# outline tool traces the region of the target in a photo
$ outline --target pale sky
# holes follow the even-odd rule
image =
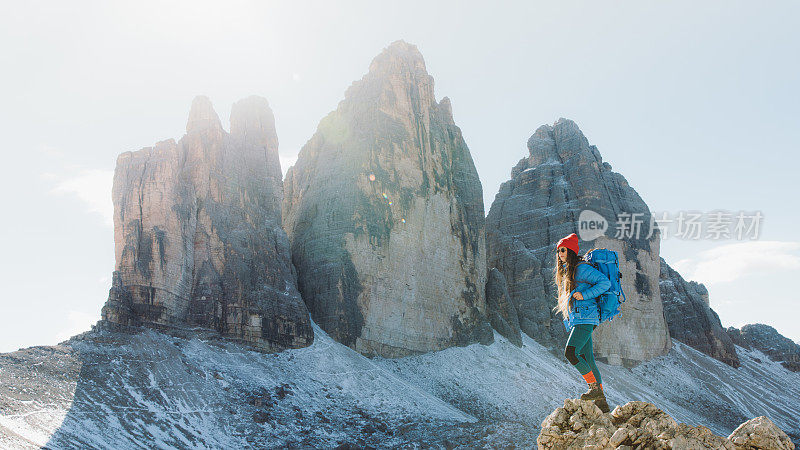
[[[87,328],[98,319],[107,296],[114,264],[111,185],[116,155],[183,135],[192,97],[208,95],[227,130],[231,103],[254,93],[268,98],[275,114],[284,173],[323,117],[337,106],[349,84],[365,75],[372,57],[398,38],[418,46],[435,81],[436,99],[448,96],[483,183],[486,211],[515,163],[527,154],[526,141],[536,128],[562,117],[574,120],[614,170],[622,173],[653,211],[762,211],[759,240],[665,240],[660,254],[687,278],[705,283],[724,327],[764,322],[800,342],[800,292],[789,283],[800,275],[800,239],[795,232],[800,215],[791,182],[800,163],[800,39],[798,2],[492,2],[156,2],[15,2],[0,18],[2,116],[4,149],[0,180],[5,212],[0,223],[4,326],[0,328],[0,352],[56,343]]]

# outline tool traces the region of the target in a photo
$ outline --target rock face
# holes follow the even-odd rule
[[[737,328],[733,327],[728,327],[726,332],[731,339],[734,344],[744,348],[750,351],[752,348],[746,338],[742,334],[741,330]]]
[[[117,160],[113,185],[116,267],[108,300],[102,311],[103,323],[167,327],[194,325],[215,329],[224,335],[247,342],[262,350],[270,351],[309,345],[314,340],[308,313],[296,287],[296,276],[290,261],[289,242],[281,226],[282,185],[274,118],[267,101],[259,97],[249,97],[234,104],[231,113],[231,133],[224,131],[208,97],[200,96],[193,100],[185,135],[178,143],[171,139],[157,143],[154,147],[120,154]]]
[[[486,286],[486,297],[489,320],[492,327],[514,344],[521,347],[522,343],[517,312],[508,294],[507,283],[502,273],[494,267],[489,271]]]
[[[787,338],[782,335],[773,327],[763,324],[748,324],[739,329],[732,327],[727,328],[727,333],[735,344],[748,349],[753,348],[758,349],[770,357],[774,361],[780,362],[786,368],[794,372],[800,372],[800,345]]]
[[[633,448],[672,449],[700,449],[707,448],[722,449],[795,449],[794,445],[786,434],[763,415],[742,424],[727,438],[715,435],[707,427],[700,425],[696,427],[678,422],[650,402],[634,401],[618,406],[610,414],[604,414],[592,402],[575,399],[566,399],[563,406],[555,410],[542,422],[537,444],[540,449],[572,449],[584,448],[607,449]]]
[[[299,272],[298,286],[315,322],[335,339],[364,354],[396,357],[475,342],[490,343],[494,337],[485,316],[486,310],[484,294],[486,275],[484,215],[481,182],[459,128],[455,125],[449,99],[435,100],[434,83],[416,46],[397,40],[372,60],[367,74],[348,88],[337,109],[324,118],[286,175],[283,211],[284,226],[292,243],[292,259]]]
[[[553,313],[552,308],[556,305],[557,291],[553,279],[556,242],[574,231],[584,238],[577,228],[580,211],[590,210],[600,215],[608,224],[604,233],[591,241],[580,241],[581,255],[593,247],[614,249],[619,255],[623,286],[627,300],[620,315],[598,327],[593,334],[595,356],[612,364],[631,365],[667,353],[671,345],[660,298],[659,285],[659,231],[649,233],[650,213],[648,207],[621,174],[611,171],[611,166],[603,161],[596,147],[591,145],[573,121],[561,118],[553,126],[545,125],[538,128],[528,141],[529,155],[518,162],[511,172],[511,179],[502,184],[487,217],[488,266],[499,269],[507,280],[510,297],[518,313],[521,330],[545,346],[563,346],[567,337],[560,314]],[[617,221],[619,213],[639,224],[639,233],[629,232],[616,239],[617,231],[623,228]]]
[[[721,324],[719,317],[709,306],[708,291],[704,285],[693,281],[687,281],[677,272],[670,267],[663,258],[659,258],[661,262],[660,283],[660,293],[665,315],[669,329],[670,336],[708,355],[733,367],[739,367],[739,361],[733,341]]]

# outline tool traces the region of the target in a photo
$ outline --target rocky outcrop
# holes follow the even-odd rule
[[[610,414],[603,414],[593,402],[576,399],[566,399],[563,406],[556,409],[542,422],[537,444],[540,449],[571,449],[576,448],[612,449],[627,448],[679,449],[723,448],[732,450],[745,449],[795,449],[794,445],[786,434],[763,415],[742,424],[728,438],[715,435],[710,429],[701,425],[694,427],[684,423],[679,423],[650,402],[634,401],[618,406]]]
[[[670,336],[708,355],[733,367],[739,367],[740,363],[735,348],[734,342],[722,326],[718,314],[709,307],[708,291],[703,284],[692,281],[687,281],[677,272],[668,265],[664,259],[660,257],[661,267],[659,286],[664,312],[670,332]]]
[[[108,300],[102,311],[103,324],[144,325],[163,328],[198,325],[216,330],[226,336],[247,342],[262,350],[270,351],[309,345],[314,340],[308,313],[296,287],[296,276],[290,261],[289,242],[281,226],[282,184],[273,114],[266,100],[259,97],[249,97],[234,104],[231,113],[231,133],[225,132],[208,98],[200,96],[193,100],[185,135],[178,143],[171,139],[159,142],[153,147],[120,154],[117,160],[113,184],[114,226],[116,266]]]
[[[732,441],[737,450],[774,449],[795,449],[795,445],[788,436],[769,419],[765,416],[759,416],[748,421],[742,424],[734,430],[728,438]]]
[[[754,348],[759,350],[768,356],[771,360],[779,362],[789,370],[796,372],[800,372],[800,345],[780,334],[774,327],[763,324],[748,324],[739,329],[734,327],[730,327],[726,330],[728,335],[734,343],[748,349]]]
[[[728,327],[726,332],[731,339],[734,344],[749,350],[753,349],[750,344],[742,333],[740,329],[733,327]]]
[[[619,253],[623,288],[628,298],[620,315],[598,327],[593,334],[595,356],[612,364],[632,365],[666,353],[671,345],[660,298],[659,285],[659,231],[650,232],[650,213],[648,207],[621,174],[612,171],[609,163],[603,161],[596,147],[591,145],[573,121],[562,118],[553,124],[539,127],[527,142],[529,155],[518,162],[511,172],[511,179],[502,184],[487,217],[488,266],[499,269],[507,279],[509,295],[517,311],[521,330],[544,345],[555,347],[564,345],[566,335],[561,316],[551,311],[556,303],[557,293],[553,278],[556,242],[572,232],[579,232],[581,254],[594,247],[606,247]],[[578,228],[580,213],[590,209],[582,218],[606,220],[606,228],[597,236],[588,237]],[[624,226],[616,221],[620,214],[632,220],[627,234],[617,236]]]
[[[433,79],[426,71],[425,62],[415,46],[397,40],[373,59],[367,74],[348,88],[337,109],[323,118],[311,139],[305,144],[285,178],[284,225],[291,241],[293,261],[299,271],[299,288],[315,322],[335,339],[364,354],[396,357],[476,342],[490,343],[494,338],[487,320],[484,293],[486,276],[484,214],[481,183],[460,129],[455,125],[449,99],[435,100]]]
[[[518,319],[518,315],[513,303],[510,299],[505,278],[501,272],[494,267],[489,271],[486,286],[486,297],[489,320],[492,327],[511,342],[520,347],[522,346],[522,342]]]

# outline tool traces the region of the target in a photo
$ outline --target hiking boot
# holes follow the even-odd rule
[[[589,383],[589,390],[585,393],[580,396],[580,400],[596,400],[602,397],[604,398],[604,393],[598,382]]]
[[[609,413],[610,409],[606,399],[604,395],[602,397],[594,401],[595,405],[598,406],[603,413]]]

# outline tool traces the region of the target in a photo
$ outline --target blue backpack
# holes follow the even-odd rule
[[[608,277],[611,283],[611,287],[605,292],[597,297],[597,301],[600,314],[600,323],[611,320],[620,312],[622,303],[626,300],[621,284],[622,275],[619,269],[618,255],[615,251],[603,248],[595,248],[586,253],[583,258],[585,262],[589,263],[596,269]]]

